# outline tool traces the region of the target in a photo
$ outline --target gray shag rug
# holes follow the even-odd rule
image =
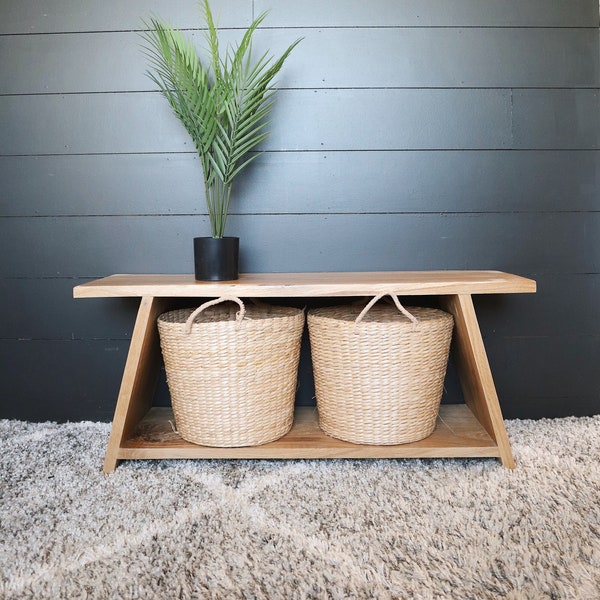
[[[0,420],[0,597],[7,599],[83,598],[114,599],[230,598],[303,599],[391,598],[424,599],[600,599],[600,421],[600,417],[506,422],[518,467],[512,472],[493,459],[288,461],[124,461],[111,476],[100,472],[110,426],[104,423],[38,424]]]

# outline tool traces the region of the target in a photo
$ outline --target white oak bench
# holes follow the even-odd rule
[[[497,271],[409,271],[403,272],[262,273],[242,274],[238,280],[226,282],[197,282],[192,275],[114,275],[77,286],[74,290],[74,298],[140,297],[140,304],[122,380],[104,464],[104,472],[113,472],[120,459],[205,458],[279,458],[283,459],[453,457],[498,457],[507,468],[514,468],[515,464],[504,425],[496,391],[472,301],[472,294],[532,293],[537,289],[533,280]],[[442,308],[453,314],[455,321],[453,349],[464,396],[464,404],[442,405],[435,431],[431,436],[418,442],[394,446],[356,445],[329,437],[320,430],[315,407],[297,407],[292,430],[277,441],[260,446],[239,448],[220,448],[199,446],[185,441],[172,429],[173,414],[171,408],[153,407],[152,403],[161,360],[156,318],[181,298],[214,298],[226,295],[261,298],[374,296],[380,292],[392,292],[399,296],[437,296]]]

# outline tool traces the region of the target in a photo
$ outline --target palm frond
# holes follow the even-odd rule
[[[151,19],[142,35],[146,43],[144,49],[151,68],[147,73],[165,97],[193,140],[202,164],[207,204],[213,237],[222,237],[228,212],[233,181],[240,171],[260,155],[255,149],[268,137],[268,118],[273,106],[274,80],[291,52],[301,40],[295,40],[276,61],[267,52],[252,62],[252,37],[268,14],[263,12],[252,22],[237,45],[227,49],[225,56],[221,57],[217,29],[207,0],[201,0],[207,29],[206,36],[208,44],[209,58],[206,64],[202,63],[192,42],[180,32],[158,19]]]

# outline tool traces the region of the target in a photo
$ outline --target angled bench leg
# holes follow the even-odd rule
[[[506,467],[515,469],[515,463],[506,431],[493,379],[474,308],[471,294],[455,295],[441,296],[440,299],[447,311],[454,315],[455,323],[455,358],[466,403],[476,417],[498,446],[501,462]]]
[[[103,468],[105,474],[115,471],[119,456],[119,450],[124,440],[128,438],[139,422],[151,407],[160,365],[160,349],[157,328],[155,322],[158,315],[165,310],[168,298],[142,297],[140,303],[124,371]]]

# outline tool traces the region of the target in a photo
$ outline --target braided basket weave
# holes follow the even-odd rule
[[[174,310],[158,316],[158,326],[168,384],[178,433],[186,440],[201,445],[224,447],[254,446],[273,441],[288,432],[292,424],[301,338],[304,322],[304,311],[296,308],[279,307],[262,304],[246,307],[239,298],[225,297],[205,303],[197,309]],[[239,305],[221,304],[229,299]]]
[[[363,309],[354,305],[310,309],[308,321],[320,426],[327,435],[358,444],[391,445],[413,442],[429,436],[434,430],[441,400],[454,320],[450,314],[432,308],[411,308],[409,313],[399,302],[396,296],[391,295],[396,305],[374,305],[383,295],[378,295]]]

